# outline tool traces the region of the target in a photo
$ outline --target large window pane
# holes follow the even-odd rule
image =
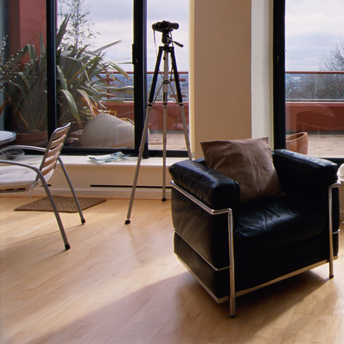
[[[182,0],[173,1],[163,0],[148,0],[147,7],[147,87],[147,92],[151,92],[151,84],[156,63],[159,46],[165,46],[162,41],[163,33],[152,29],[152,25],[158,23],[165,21],[178,24],[180,28],[172,30],[171,34],[173,40],[183,45],[183,48],[175,44],[170,44],[174,49],[177,67],[179,74],[179,84],[181,89],[183,100],[185,117],[188,124],[189,97],[188,94],[188,72],[189,68],[188,61],[188,40],[189,36],[188,31],[189,6],[188,1]],[[168,79],[170,83],[168,89],[167,124],[167,150],[186,150],[182,121],[180,113],[180,108],[176,100],[176,94],[175,83],[171,67],[171,57],[169,53],[169,62],[168,67],[169,75]],[[164,67],[164,62],[162,58],[159,70],[159,75],[155,89],[155,101],[150,114],[149,126],[149,150],[162,150],[163,114],[163,92],[162,87]]]
[[[134,115],[133,78],[131,56],[133,37],[133,2],[123,1],[110,2],[105,0],[94,1],[88,0],[59,0],[59,21],[60,33],[67,14],[68,22],[61,45],[58,50],[60,72],[66,80],[69,93],[61,92],[59,99],[60,111],[59,124],[65,122],[72,121],[73,125],[71,132],[71,146],[78,148],[117,148],[130,149],[134,148]],[[73,113],[70,100],[70,94],[75,101],[79,114],[79,118]]]
[[[344,43],[342,14],[344,10],[344,2],[340,0],[330,0],[325,2],[320,0],[286,0],[286,18],[285,22],[286,28],[285,38],[286,50],[286,77],[285,81],[287,148],[295,148],[303,140],[308,142],[308,154],[318,156],[332,158],[344,158]]]

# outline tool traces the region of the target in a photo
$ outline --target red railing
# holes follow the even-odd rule
[[[305,99],[300,98],[288,99],[286,94],[286,128],[287,132],[307,131],[310,132],[340,132],[344,131],[344,99],[320,99],[311,98]],[[113,101],[108,103],[109,109],[115,112],[118,117],[134,120],[133,99],[117,99],[122,102]],[[182,130],[182,123],[180,115],[179,106],[172,100],[168,103],[167,118],[167,126],[168,130]],[[162,130],[162,119],[163,107],[161,99],[157,98],[151,111],[149,126],[150,130]],[[302,75],[319,77],[331,75],[344,75],[344,71],[287,71],[285,75],[290,76],[294,75],[298,77]],[[185,117],[188,124],[189,107],[188,98],[188,90],[187,86],[182,89],[184,103]],[[181,80],[187,79],[188,72],[179,72]],[[300,82],[294,82],[294,86],[303,87]],[[343,89],[343,98],[344,98],[344,78],[342,85]],[[320,78],[319,80],[313,80],[314,83],[321,82]],[[154,73],[148,72],[148,78]],[[127,73],[132,76],[132,71]],[[341,85],[340,79],[338,84]]]
[[[286,130],[291,132],[296,131],[319,132],[340,132],[344,131],[344,71],[288,71],[286,74]],[[290,78],[294,75],[296,80]],[[306,75],[303,79],[299,76]],[[340,77],[335,78],[336,75]]]

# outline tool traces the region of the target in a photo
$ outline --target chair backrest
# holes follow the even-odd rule
[[[69,123],[64,126],[57,128],[52,134],[48,142],[45,153],[41,162],[40,168],[41,172],[46,180],[50,177],[51,173],[55,168],[61,151],[65,142],[69,130],[72,123]],[[37,181],[39,179],[37,175]]]

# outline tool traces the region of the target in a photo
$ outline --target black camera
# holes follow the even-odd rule
[[[158,31],[166,34],[174,30],[179,28],[179,24],[177,23],[173,23],[166,21],[161,21],[163,22],[158,22],[152,25],[152,29],[155,31]]]

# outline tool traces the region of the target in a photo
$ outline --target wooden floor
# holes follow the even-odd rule
[[[65,251],[52,213],[32,212],[13,212],[14,208],[30,200],[26,198],[0,198],[0,269],[1,275],[0,344],[78,343],[87,344],[117,343],[124,344],[149,343],[156,344],[248,343],[299,344],[311,343],[342,344],[344,340],[344,259],[341,255],[335,263],[335,278],[328,281],[328,267],[324,266],[251,294],[237,298],[237,318],[228,318],[228,304],[217,305],[206,293],[180,263],[173,253],[170,202],[135,200],[130,225],[124,225],[128,204],[128,200],[109,200],[85,211],[86,225],[80,225],[78,214],[61,214],[72,249]]]

